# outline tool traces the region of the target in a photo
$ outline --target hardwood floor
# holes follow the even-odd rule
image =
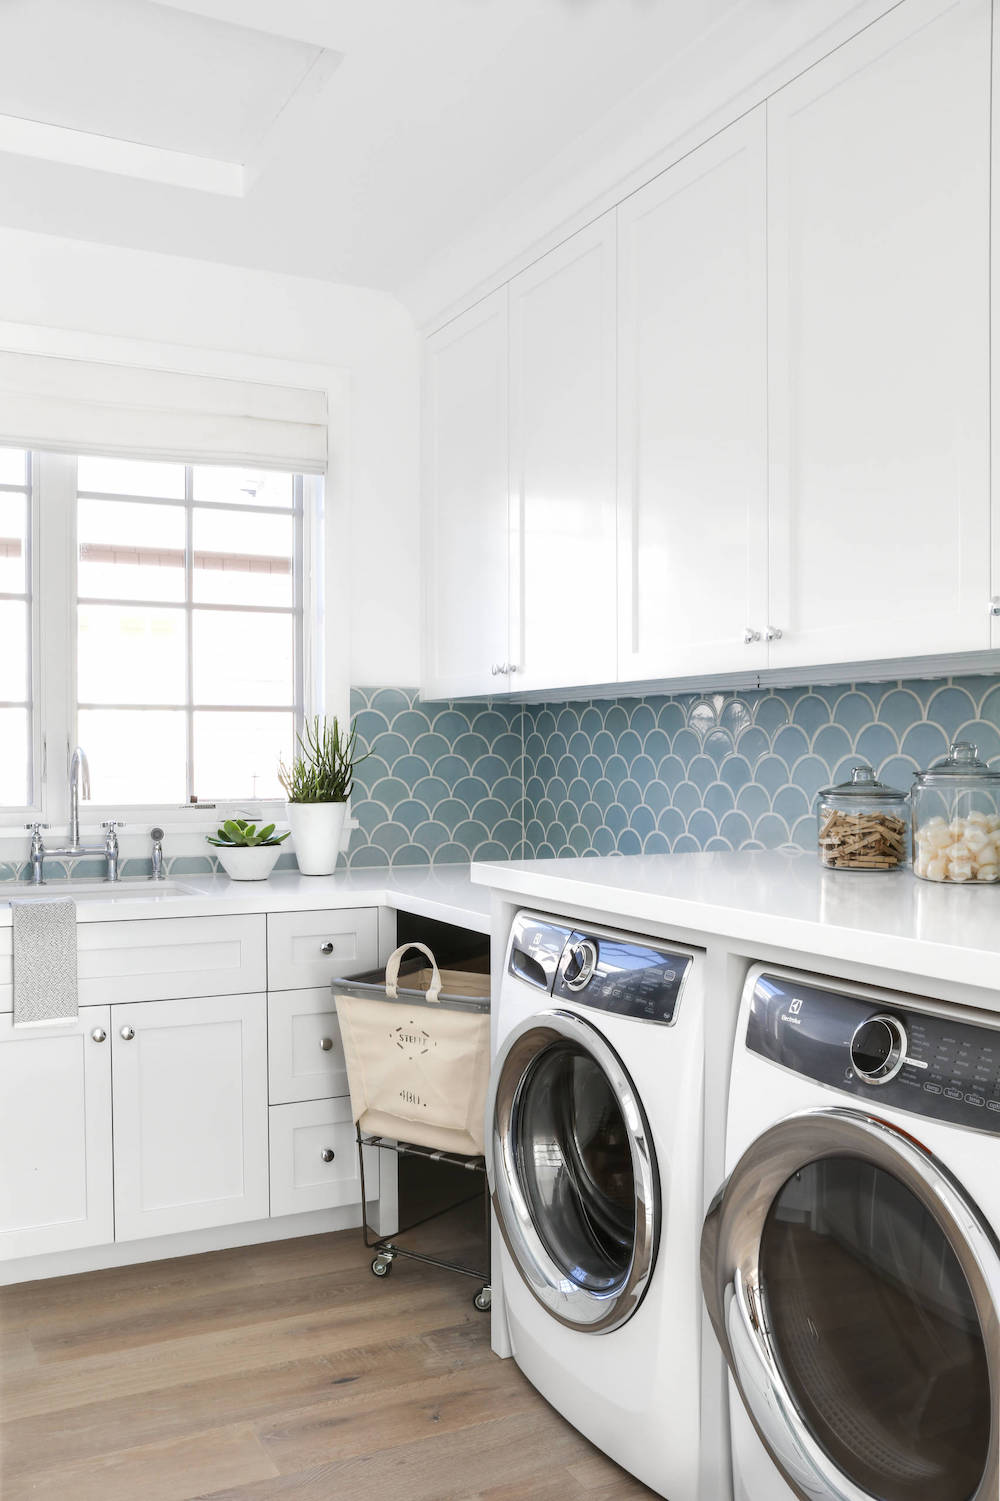
[[[534,1392],[510,1361],[500,1362],[489,1349],[489,1318],[471,1307],[474,1282],[410,1262],[399,1262],[385,1282],[374,1279],[357,1231],[37,1282],[0,1291],[0,1495],[3,1501],[426,1501],[636,1501],[653,1495],[591,1447]]]

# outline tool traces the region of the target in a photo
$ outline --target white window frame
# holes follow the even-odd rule
[[[0,807],[0,832],[11,834],[30,822],[41,821],[56,835],[69,831],[68,758],[76,739],[76,551],[77,459],[71,455],[32,451],[30,505],[32,749],[29,771],[33,797],[27,808]],[[302,652],[297,674],[301,717],[324,713],[325,660],[322,620],[324,527],[322,479],[305,475],[302,480],[301,566]],[[95,831],[103,819],[121,818],[133,830],[158,823],[169,834],[197,834],[214,830],[222,818],[241,811],[268,821],[282,822],[286,812],[283,799],[241,799],[195,804],[81,803],[81,827]]]

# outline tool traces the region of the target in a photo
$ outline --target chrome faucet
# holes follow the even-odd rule
[[[91,795],[89,767],[86,755],[81,747],[76,747],[70,756],[69,771],[70,840],[66,847],[46,849],[41,831],[49,826],[38,822],[25,825],[32,833],[29,856],[31,865],[31,882],[35,885],[44,884],[44,862],[47,857],[75,858],[86,855],[101,855],[106,863],[106,879],[110,882],[118,882],[120,876],[119,865],[120,856],[117,830],[125,825],[117,820],[102,821],[101,828],[106,832],[103,844],[92,846],[80,845],[79,801],[81,796],[89,801]]]
[[[80,839],[79,800],[82,792],[83,799],[89,800],[91,796],[89,765],[85,752],[78,746],[73,750],[70,761],[69,776],[70,820],[70,843],[74,848],[79,846]]]

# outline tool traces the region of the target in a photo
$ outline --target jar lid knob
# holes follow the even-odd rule
[[[862,764],[852,767],[851,774],[851,785],[862,785],[874,783],[876,779],[874,769],[871,765]]]
[[[948,760],[956,764],[974,764],[979,762],[979,749],[977,744],[967,741],[956,741],[950,746]]]

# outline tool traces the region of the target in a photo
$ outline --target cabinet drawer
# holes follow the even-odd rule
[[[269,1100],[272,1105],[347,1096],[349,1088],[338,1018],[330,987],[316,989],[274,992],[269,995],[268,1009]]]
[[[361,1189],[354,1124],[349,1099],[272,1106],[270,1110],[270,1212],[272,1217],[361,1203]],[[366,1148],[365,1167],[368,1203],[378,1198],[379,1184],[378,1151]],[[334,1153],[331,1161],[324,1161],[324,1152]]]
[[[273,991],[324,986],[337,976],[355,974],[374,968],[378,962],[377,909],[367,908],[351,910],[327,910],[270,914],[267,919],[268,953],[268,989]]]
[[[81,923],[77,924],[79,999],[81,1006],[259,992],[266,988],[266,937],[265,916],[254,915],[136,920]],[[12,965],[12,929],[0,929],[0,1012],[13,1010]]]

